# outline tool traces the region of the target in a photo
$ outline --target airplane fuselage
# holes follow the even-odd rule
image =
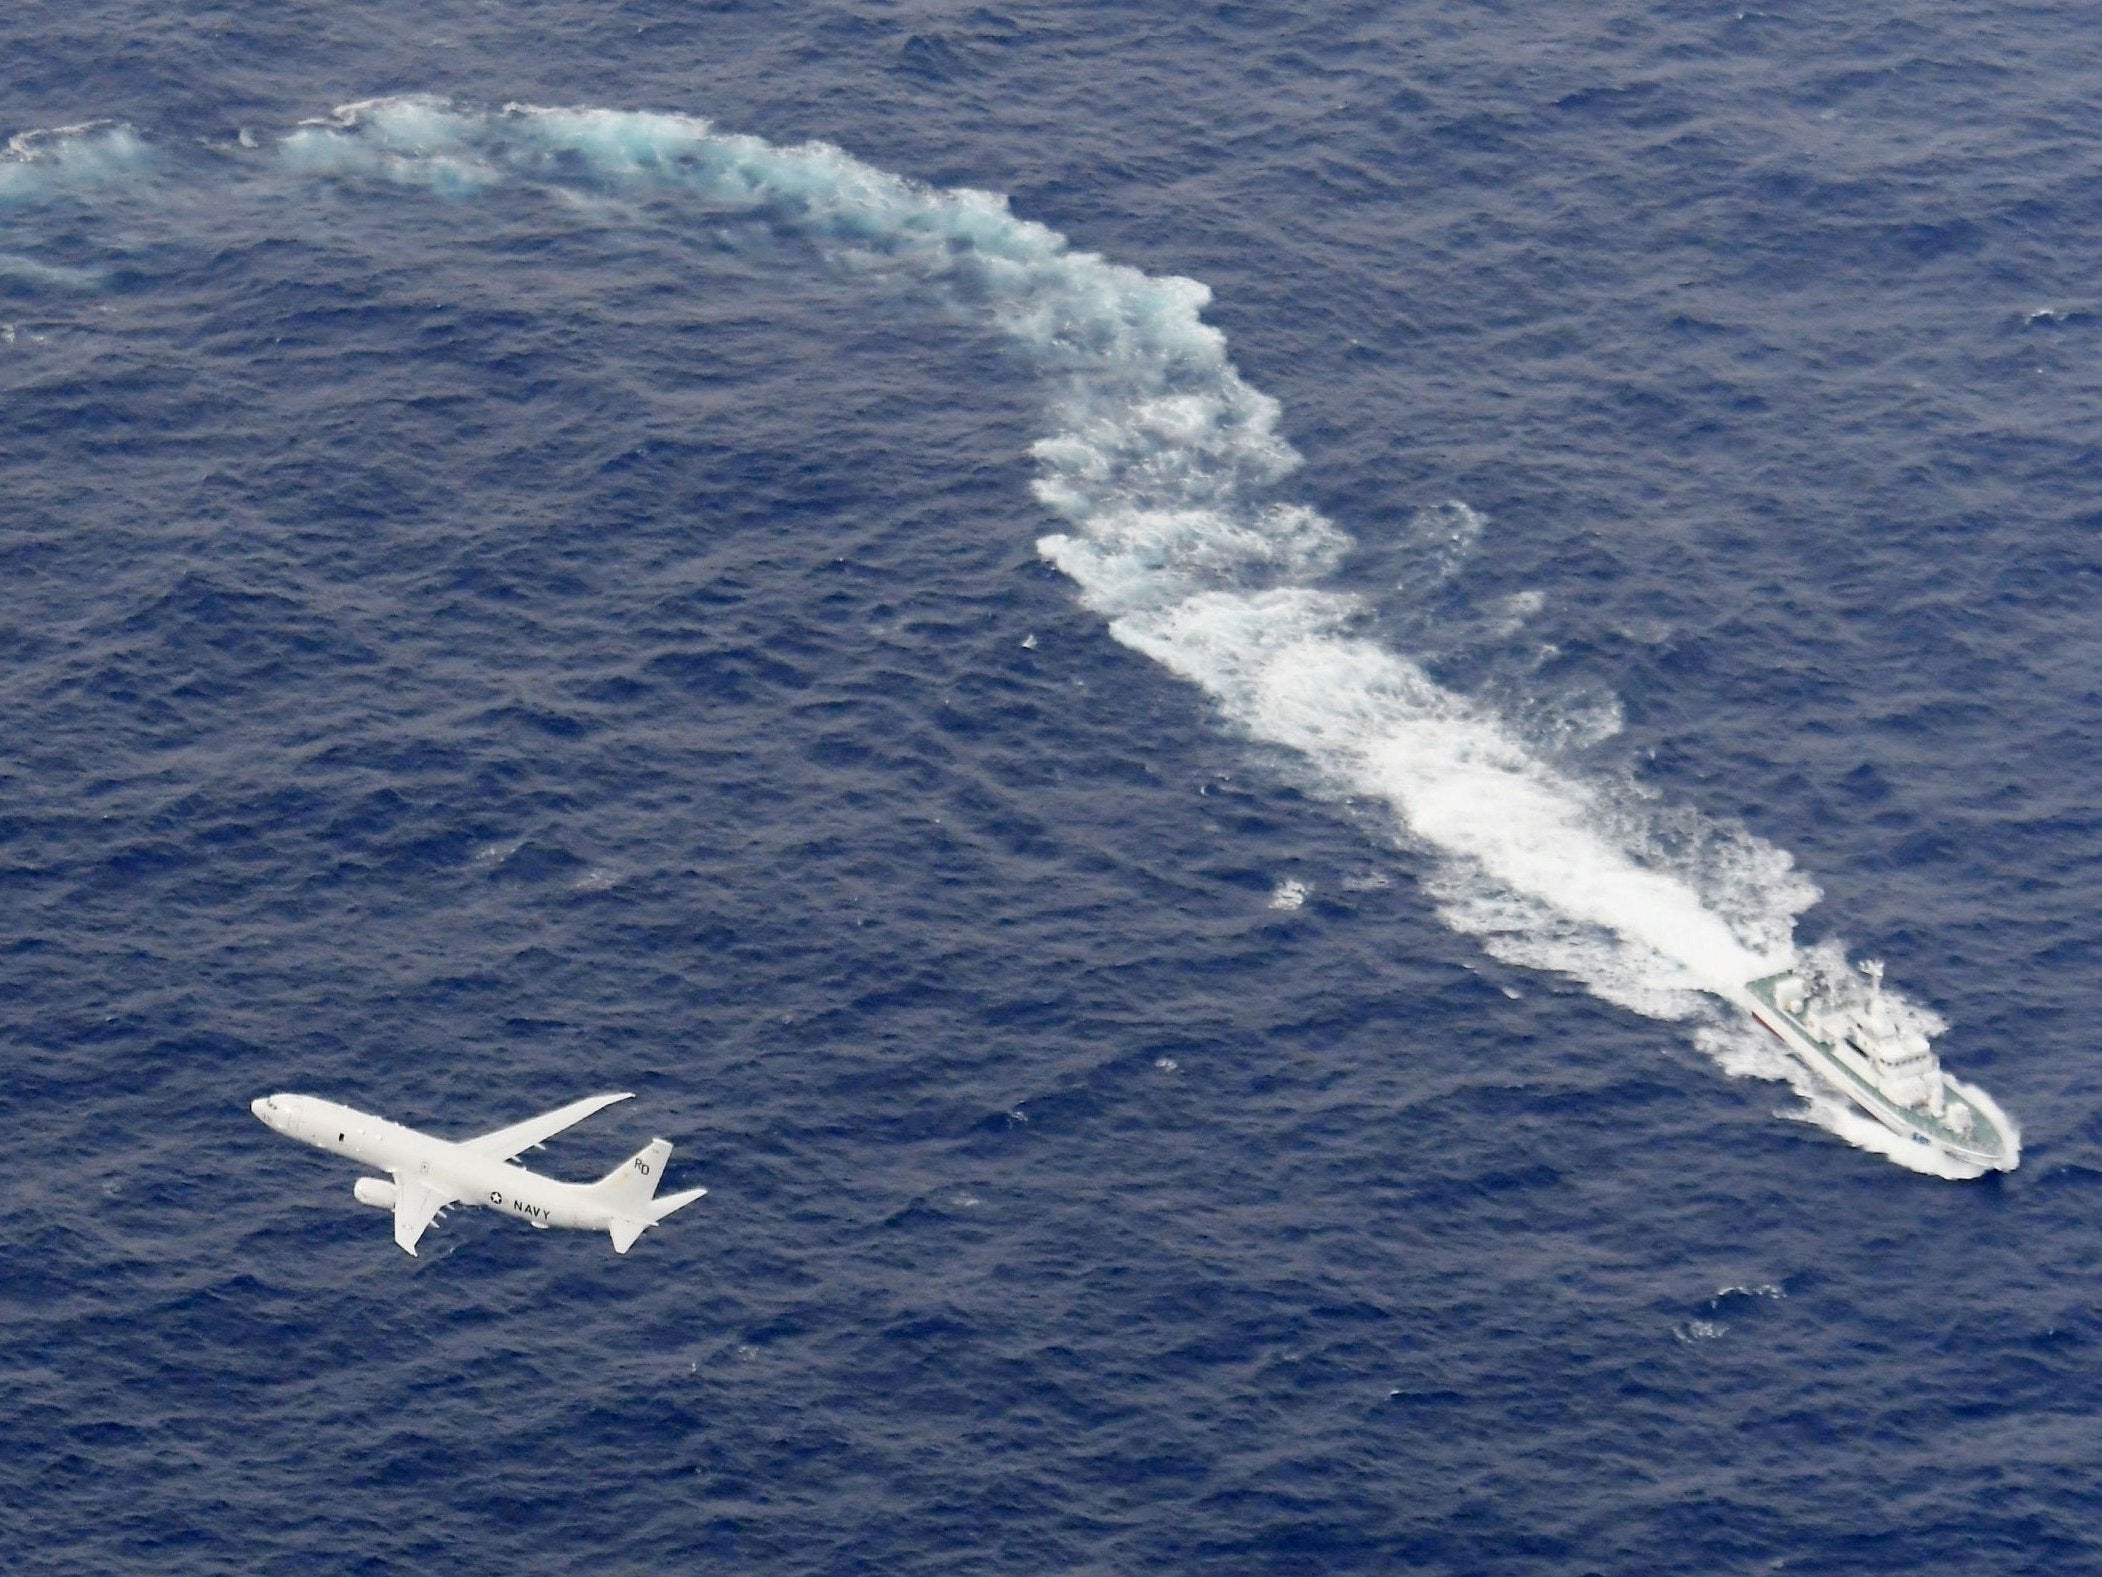
[[[391,1175],[391,1180],[359,1178],[352,1191],[359,1202],[396,1212],[396,1240],[410,1253],[425,1227],[442,1209],[469,1204],[522,1219],[534,1226],[608,1232],[622,1254],[640,1232],[706,1190],[661,1199],[653,1196],[670,1145],[659,1139],[607,1177],[592,1183],[575,1183],[544,1176],[517,1164],[508,1155],[624,1096],[590,1097],[541,1120],[477,1139],[448,1141],[333,1101],[307,1095],[277,1094],[253,1101],[252,1113],[277,1132]]]
[[[534,1173],[514,1162],[486,1160],[465,1153],[462,1146],[316,1096],[281,1095],[268,1098],[278,1105],[275,1119],[256,1106],[256,1114],[279,1132],[401,1178],[412,1176],[453,1196],[455,1201],[518,1216],[537,1226],[609,1231],[615,1211],[602,1200],[591,1199],[592,1185],[566,1182]],[[363,1202],[379,1204],[369,1188],[358,1195]]]

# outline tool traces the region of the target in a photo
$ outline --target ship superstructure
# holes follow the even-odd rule
[[[1865,1000],[1839,1000],[1819,993],[1795,970],[1753,980],[1745,987],[1747,1009],[1811,1070],[1892,1131],[1914,1143],[1934,1149],[1960,1163],[1988,1170],[2011,1170],[2019,1163],[2019,1136],[1986,1095],[1946,1075],[1926,1035],[1897,1019],[1882,995],[1882,965],[1873,961],[1862,967],[1870,982]]]

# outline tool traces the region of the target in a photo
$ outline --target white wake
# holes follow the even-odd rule
[[[825,144],[781,147],[679,115],[519,106],[488,114],[416,97],[355,103],[263,146],[255,156],[308,175],[404,183],[461,198],[498,184],[525,182],[576,194],[628,188],[687,193],[710,209],[759,213],[847,268],[900,275],[979,305],[1047,380],[1053,430],[1034,445],[1037,497],[1061,527],[1038,544],[1118,639],[1204,689],[1227,719],[1254,739],[1294,753],[1320,791],[1389,809],[1393,836],[1425,857],[1441,917],[1503,959],[1568,975],[1609,1001],[1658,1018],[1699,1020],[1696,1039],[1732,1074],[1792,1078],[1806,1102],[1799,1115],[1909,1165],[1918,1158],[1747,1039],[1742,1016],[1708,998],[1791,959],[1795,918],[1818,897],[1783,850],[1679,812],[1669,816],[1632,788],[1591,785],[1557,769],[1493,709],[1434,682],[1420,664],[1364,635],[1367,608],[1326,584],[1350,540],[1320,513],[1274,495],[1299,458],[1279,432],[1279,406],[1239,376],[1220,333],[1201,318],[1210,292],[1195,280],[1147,275],[1080,250],[987,192],[934,189],[870,167]],[[93,180],[142,155],[128,130],[87,127],[25,147],[0,173],[0,194],[67,163]],[[1461,504],[1432,508],[1413,527],[1426,544],[1479,532],[1480,522]]]

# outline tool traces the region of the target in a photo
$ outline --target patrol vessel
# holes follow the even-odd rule
[[[1754,1017],[1815,1073],[1896,1134],[1957,1161],[1986,1170],[2012,1171],[2019,1161],[2019,1139],[2012,1125],[1985,1094],[1944,1074],[1925,1034],[1896,1022],[1880,991],[1884,966],[1872,960],[1862,966],[1870,982],[1866,1001],[1842,1002],[1819,996],[1795,970],[1749,981],[1745,1005]]]

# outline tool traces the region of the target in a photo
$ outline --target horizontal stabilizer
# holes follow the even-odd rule
[[[625,1254],[644,1231],[685,1206],[704,1196],[708,1192],[704,1186],[645,1202],[648,1218],[637,1216],[616,1217],[609,1229],[615,1253]]]
[[[660,1198],[652,1201],[653,1222],[660,1222],[673,1213],[707,1194],[708,1190],[704,1186]]]

